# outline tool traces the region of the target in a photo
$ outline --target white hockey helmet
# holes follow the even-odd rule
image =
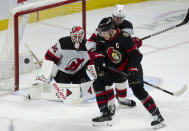
[[[80,26],[74,26],[71,31],[70,33],[71,39],[75,46],[75,48],[79,48],[80,44],[81,43],[82,43],[84,36],[84,31],[82,27]]]
[[[126,11],[124,7],[124,5],[117,4],[113,10],[112,15],[118,17],[125,17]]]

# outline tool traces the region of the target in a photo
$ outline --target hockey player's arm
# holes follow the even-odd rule
[[[88,51],[92,50],[96,50],[97,38],[97,31],[95,31],[87,41],[86,43],[86,47]]]
[[[57,42],[57,43],[47,50],[46,54],[45,55],[45,59],[48,60],[53,61],[56,65],[58,63],[61,58],[61,48],[59,42]]]
[[[97,50],[89,50],[88,53],[90,57],[90,61],[87,67],[87,68],[90,73],[94,78],[95,79],[96,79],[98,75],[99,67],[101,67],[103,65],[104,59],[104,55],[100,52],[95,51]]]
[[[97,77],[102,76],[103,73],[104,75],[103,71],[104,73],[104,66],[103,65],[105,56],[104,47],[102,43],[97,43],[96,51],[93,53],[95,53],[94,58],[94,63],[97,74]]]
[[[101,46],[98,41],[99,37],[97,34],[97,31],[95,31],[88,40],[86,44],[86,48],[87,48],[89,56],[90,56],[90,60],[89,64],[87,68],[91,75],[96,79],[97,77],[97,69],[101,64],[102,66],[103,59],[104,61],[104,55],[100,52],[102,52]]]
[[[122,31],[127,33],[132,37],[134,35],[133,26],[131,22],[126,20],[125,19],[121,25],[119,26],[123,27],[121,29]]]
[[[101,66],[103,64],[104,60],[105,53],[104,52],[104,47],[103,43],[100,42],[101,38],[99,35],[98,36],[96,32],[95,32],[88,41],[96,42],[95,43],[95,47],[90,49],[91,50],[88,50],[89,55],[91,60],[94,62],[95,66]]]
[[[138,48],[142,46],[142,40],[139,38],[135,36],[134,38],[133,36],[134,34],[133,27],[132,23],[130,21],[124,20],[122,24],[119,26],[121,26],[121,30],[124,32],[128,33],[132,38],[133,42],[137,45],[137,49]]]
[[[127,42],[131,41],[128,45],[129,48],[126,49],[126,52],[128,56],[128,70],[127,70],[129,75],[129,79],[135,81],[136,81],[136,77],[138,73],[138,66],[140,63],[142,59],[142,55],[138,49],[136,44],[133,44],[135,43],[131,40],[130,40]]]
[[[128,55],[129,62],[128,60],[128,62],[129,68],[133,68],[134,66],[134,68],[138,66],[137,65],[141,62],[143,56],[142,55],[137,47],[137,45],[130,39],[128,39],[128,42],[126,50],[125,50]]]
[[[103,68],[104,58],[105,57],[104,54],[101,52],[97,52],[96,50],[91,52],[89,50],[90,61],[91,65],[90,63],[88,67],[89,68],[91,69],[91,73],[94,77],[94,73],[95,75],[94,79],[95,77],[95,79],[100,75],[98,75],[101,70],[102,66]]]
[[[95,80],[97,77],[97,75],[94,64],[94,53],[96,50],[96,37],[97,37],[96,33],[93,33],[89,39],[87,40],[86,44],[86,48],[88,51],[89,59],[90,57],[88,64],[87,65],[87,69],[89,72],[93,77]]]

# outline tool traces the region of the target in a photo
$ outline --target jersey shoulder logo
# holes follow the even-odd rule
[[[123,34],[124,37],[129,37],[129,33],[125,32]]]
[[[80,65],[84,62],[84,58],[80,59],[81,58],[75,58],[70,61],[65,69],[65,70],[74,71],[80,70],[82,67],[82,65]]]
[[[109,47],[107,50],[107,54],[109,58],[112,62],[116,64],[120,62],[122,60],[122,56],[120,52],[119,51],[114,49],[114,47]]]

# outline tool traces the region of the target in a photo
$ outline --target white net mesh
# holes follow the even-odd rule
[[[12,38],[14,37],[13,22],[13,17],[10,17],[8,30],[6,39],[4,44],[2,48],[1,47],[0,57],[1,55],[0,60],[0,87],[2,87],[2,89],[6,89],[6,87],[4,86],[6,86],[11,89],[14,88],[14,84],[13,86],[14,81],[14,77],[12,77],[14,74],[14,50],[13,45],[9,44],[11,43],[14,44],[14,42]]]
[[[20,54],[24,52],[28,52],[28,51],[24,44],[27,43],[31,49],[41,61],[44,57],[46,50],[52,45],[61,37],[69,35],[71,28],[76,25],[82,25],[82,5],[81,1],[74,2],[72,3],[68,3],[56,6],[52,8],[44,9],[38,11],[34,10],[48,5],[52,5],[56,3],[62,2],[62,0],[41,0],[36,2],[23,5],[13,9],[9,21],[9,25],[6,39],[4,44],[1,49],[0,56],[0,89],[11,90],[15,90],[15,76],[14,51],[15,53],[14,46],[14,15],[18,12],[27,10],[32,8],[33,12],[25,15],[19,16],[19,32],[17,32],[19,37],[19,50]],[[24,66],[21,67],[23,68],[19,68],[20,72],[19,77],[20,77],[20,83],[18,84],[26,83],[25,76],[21,72],[23,70]],[[32,75],[28,75],[30,78],[31,80]],[[18,61],[21,62],[23,61]],[[23,80],[22,78],[23,75]]]

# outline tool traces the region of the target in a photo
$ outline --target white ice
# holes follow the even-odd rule
[[[116,113],[114,118],[112,127],[91,127],[91,119],[97,115],[99,111],[96,103],[92,103],[73,105],[65,105],[61,103],[42,100],[34,100],[32,101],[28,100],[22,96],[8,95],[0,97],[0,131],[78,131],[88,130],[93,131],[151,131],[153,130],[150,125],[152,119],[150,115],[144,108],[140,101],[133,96],[128,97],[137,101],[137,106],[134,108],[122,108],[118,105]],[[180,27],[159,35],[150,38],[143,41],[143,46],[140,50],[144,55],[142,63],[144,71],[144,75],[161,79],[160,87],[173,92],[178,90],[185,84],[189,85],[189,59],[188,61],[189,53],[189,40],[188,36],[189,32],[189,23]],[[155,0],[153,1],[143,2],[135,4],[131,4],[125,5],[127,12],[126,18],[132,22],[135,28],[135,35],[141,38],[145,36],[179,23],[183,20],[189,6],[189,0]],[[159,130],[164,131],[189,131],[188,119],[189,117],[189,91],[187,90],[182,96],[174,97],[158,90],[155,89],[149,92],[153,97],[163,116],[168,127]],[[69,31],[58,27],[43,24],[47,29],[51,29],[51,32],[46,32],[48,31],[39,29],[36,31],[40,31],[46,35],[46,46],[37,51],[35,48],[39,48],[43,42],[43,40],[37,43],[35,36],[26,36],[26,40],[31,46],[32,44],[36,47],[32,49],[41,59],[48,47],[53,44],[57,39],[63,35],[68,35]],[[87,36],[88,38],[97,26],[98,22],[104,17],[111,16],[112,7],[100,9],[87,12]],[[4,42],[6,34],[5,30],[0,33],[1,38],[0,43]],[[70,28],[69,24],[73,21],[67,22],[70,20],[65,18],[65,21],[60,23],[66,23],[65,27]],[[53,30],[54,28],[58,28],[55,33]]]

